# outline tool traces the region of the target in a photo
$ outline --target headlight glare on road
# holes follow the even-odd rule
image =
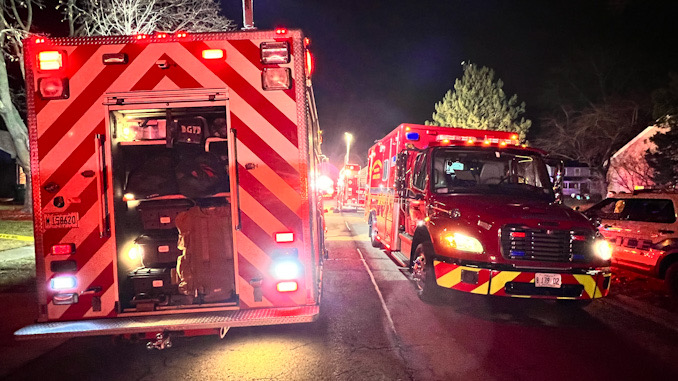
[[[453,234],[448,234],[443,237],[446,244],[452,248],[457,250],[462,251],[477,253],[482,253],[484,250],[482,244],[476,238],[459,233],[451,233]]]
[[[609,242],[603,239],[597,239],[594,243],[594,251],[597,256],[602,260],[607,261],[611,259],[613,249]]]

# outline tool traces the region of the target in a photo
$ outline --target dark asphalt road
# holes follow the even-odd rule
[[[114,344],[108,337],[80,338],[69,340],[10,373],[6,379],[131,380],[414,380],[498,379],[502,380],[567,379],[623,380],[630,379],[678,379],[678,365],[674,360],[678,350],[678,333],[631,314],[609,303],[597,302],[583,309],[568,308],[542,301],[515,299],[493,299],[481,296],[450,293],[439,304],[431,305],[420,301],[407,274],[399,269],[383,252],[370,247],[361,213],[327,214],[329,258],[325,265],[325,285],[320,319],[312,324],[231,329],[222,341],[217,336],[176,339],[172,348],[162,351],[147,351],[142,344]]]

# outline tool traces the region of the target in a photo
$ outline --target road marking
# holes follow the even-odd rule
[[[361,260],[371,279],[373,285],[379,297],[382,307],[382,308],[386,315],[390,328],[395,335],[397,335],[396,329],[390,313],[386,305],[382,294],[371,271],[368,266],[362,253],[360,249],[356,249],[360,256]]]
[[[10,234],[4,234],[0,233],[0,239],[16,240],[20,241],[33,242],[34,238],[31,236],[14,235]]]

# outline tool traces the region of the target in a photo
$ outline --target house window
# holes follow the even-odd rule
[[[576,176],[580,176],[581,174],[581,168],[574,168],[574,175]]]

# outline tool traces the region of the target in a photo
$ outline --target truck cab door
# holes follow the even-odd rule
[[[409,181],[405,196],[406,202],[405,208],[407,212],[406,233],[413,235],[419,221],[423,221],[426,215],[425,202],[425,191],[427,180],[427,153],[419,153],[414,160],[414,164],[412,167],[411,181]]]

